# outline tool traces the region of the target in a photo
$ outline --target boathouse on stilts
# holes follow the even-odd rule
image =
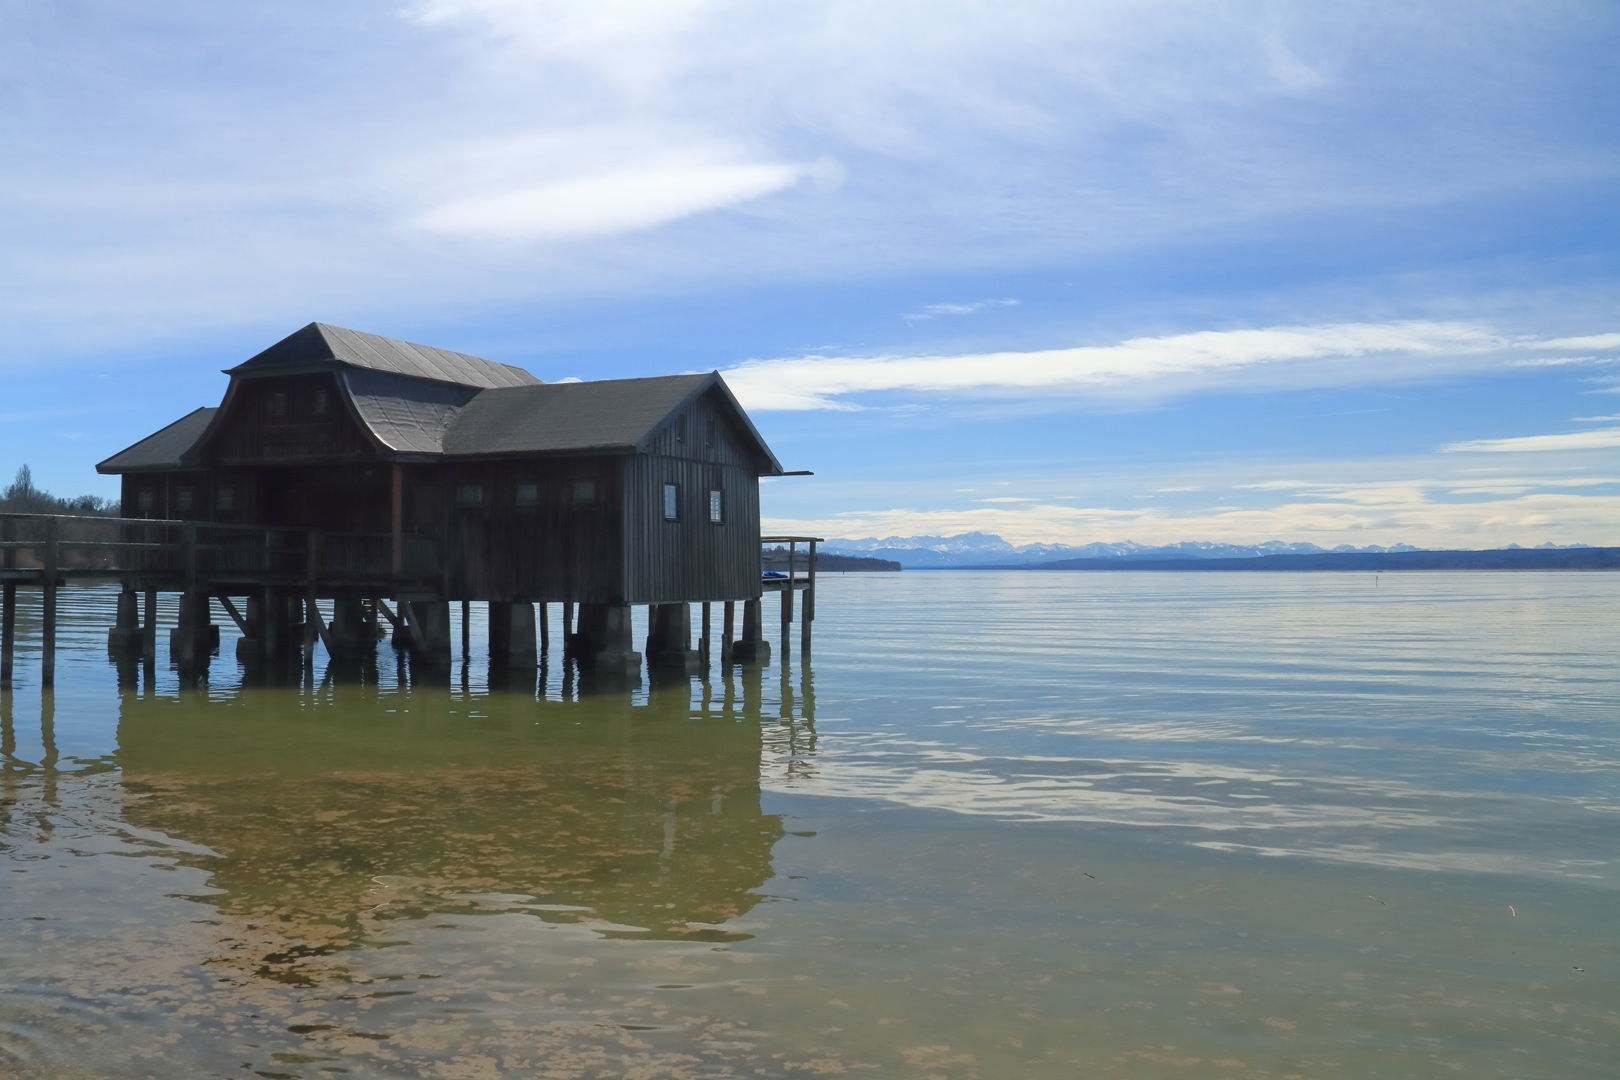
[[[761,608],[763,591],[783,591],[784,649],[795,591],[804,591],[801,649],[808,650],[814,610],[814,537],[768,538],[807,544],[807,574],[761,582],[759,478],[785,472],[718,373],[546,384],[519,368],[448,351],[314,323],[233,368],[222,404],[196,410],[96,466],[122,479],[122,510],[116,520],[0,514],[0,582],[4,586],[3,681],[11,681],[16,586],[38,584],[45,594],[42,683],[53,677],[56,586],[76,576],[115,577],[123,586],[108,644],[115,651],[155,654],[158,593],[179,593],[179,616],[170,636],[171,656],[184,674],[219,643],[214,604],[239,626],[238,656],[252,661],[311,656],[318,639],[334,657],[372,647],[388,631],[422,663],[449,664],[453,604],[488,603],[491,663],[532,666],[549,645],[548,604],[560,604],[566,655],[600,674],[639,672],[643,661],[631,633],[631,605],[648,605],[648,666],[694,671],[708,660],[711,603],[724,604],[721,662],[768,663]],[[702,632],[694,649],[691,604],[702,604]]]

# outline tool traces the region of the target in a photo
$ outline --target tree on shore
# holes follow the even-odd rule
[[[0,512],[77,515],[115,515],[119,505],[114,501],[91,495],[66,498],[58,498],[34,486],[30,467],[24,463],[17,471],[14,481],[0,493]]]

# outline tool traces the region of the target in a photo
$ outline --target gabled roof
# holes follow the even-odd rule
[[[182,468],[181,456],[196,442],[218,411],[217,407],[200,408],[98,464],[97,471],[101,473],[120,473],[159,470],[173,470]]]
[[[643,450],[671,413],[706,391],[715,389],[748,440],[763,474],[779,474],[782,469],[717,372],[671,376],[547,384],[481,391],[451,418],[441,445],[446,456],[468,456],[579,453],[633,453]]]
[[[232,376],[282,373],[289,369],[321,369],[335,365],[470,387],[486,388],[540,384],[539,380],[525,370],[460,353],[336,327],[316,322],[304,327],[246,361],[225,371]]]

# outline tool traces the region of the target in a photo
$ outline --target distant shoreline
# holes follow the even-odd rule
[[[1418,551],[1406,552],[1282,554],[1243,558],[1181,559],[1081,558],[1030,564],[984,564],[972,566],[927,568],[915,567],[911,570],[930,569],[1113,572],[1146,571],[1210,572],[1415,571],[1454,570],[1529,571],[1540,570],[1581,571],[1620,571],[1620,547],[1570,549],[1501,549],[1474,551]]]

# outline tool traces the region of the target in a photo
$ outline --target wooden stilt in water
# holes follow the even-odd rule
[[[13,682],[13,673],[15,642],[16,582],[6,581],[0,587],[0,689],[10,689]]]
[[[811,651],[812,635],[812,626],[815,616],[816,540],[812,539],[808,542],[807,586],[801,606],[801,657],[808,657]]]
[[[537,606],[539,641],[539,656],[542,663],[544,663],[550,648],[549,615],[549,604],[541,602]]]
[[[142,635],[142,658],[150,662],[155,659],[157,635],[157,610],[158,594],[156,589],[146,589],[144,595],[141,629]]]
[[[42,622],[41,687],[53,687],[56,662],[57,597],[57,575],[59,556],[56,517],[46,519],[46,528],[42,564],[43,611]]]
[[[706,601],[701,604],[701,624],[700,647],[704,674],[706,679],[710,669],[711,659],[711,603]]]
[[[729,672],[732,661],[733,643],[735,632],[735,601],[724,601],[722,622],[721,665],[724,671]]]
[[[463,599],[460,603],[461,613],[461,640],[462,658],[464,662],[470,661],[470,601]]]
[[[9,580],[0,585],[0,689],[10,689],[13,683],[16,601],[16,583]],[[14,526],[12,520],[0,520],[0,541],[10,542],[14,539]],[[15,564],[14,549],[0,547],[0,568],[11,569]],[[6,752],[11,753],[9,746]]]
[[[565,654],[573,651],[573,639],[575,632],[574,624],[575,606],[573,602],[563,602],[563,618],[561,631]]]

